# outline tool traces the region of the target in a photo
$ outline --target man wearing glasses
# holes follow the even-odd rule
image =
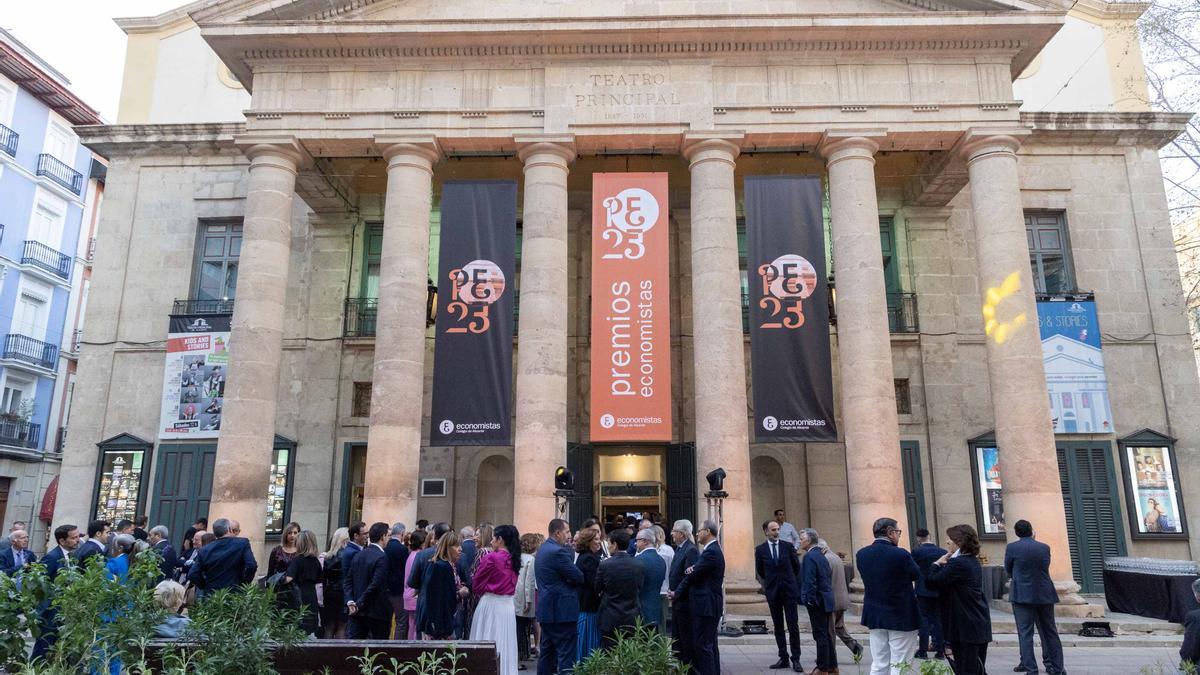
[[[869,630],[872,661],[870,675],[899,675],[903,666],[911,661],[918,644],[919,613],[913,584],[920,576],[920,569],[908,551],[897,546],[902,532],[896,520],[889,518],[879,518],[873,525],[874,542],[856,553],[856,565],[865,588],[862,622]]]

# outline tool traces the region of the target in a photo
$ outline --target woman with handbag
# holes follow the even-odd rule
[[[300,626],[309,635],[315,637],[320,635],[319,612],[316,585],[322,581],[323,571],[318,555],[318,549],[315,535],[310,530],[302,530],[296,537],[295,555],[291,560],[285,573],[284,583],[293,587],[298,594],[298,603],[301,614]]]

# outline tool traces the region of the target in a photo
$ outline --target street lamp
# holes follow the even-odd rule
[[[723,553],[724,546],[723,501],[730,496],[723,488],[723,482],[727,475],[726,471],[719,467],[708,473],[705,477],[709,489],[705,494],[708,507],[708,520],[715,521],[718,528],[717,539]],[[722,585],[722,613],[718,630],[718,635],[730,637],[739,637],[743,636],[743,631],[727,624],[727,600],[724,582]]]

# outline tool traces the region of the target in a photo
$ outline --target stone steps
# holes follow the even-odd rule
[[[1182,640],[1182,626],[1165,621],[1124,614],[1109,613],[1106,617],[1095,619],[1072,617],[1057,617],[1057,624],[1061,638],[1066,642],[1068,638],[1079,640],[1109,642],[1113,640],[1109,638],[1082,638],[1077,635],[1084,621],[1105,621],[1118,637],[1159,638],[1173,640],[1175,645]],[[993,609],[992,614],[992,627],[994,636],[1016,636],[1015,619],[1011,614]],[[857,638],[861,633],[865,638],[866,632],[859,616],[847,614],[844,619],[845,627]],[[728,615],[727,622],[739,626],[743,620],[765,620],[769,629],[771,625],[769,617],[740,613]],[[802,607],[799,619],[801,633],[810,632],[809,622]]]
[[[1118,635],[1113,638],[1086,638],[1071,634],[1059,634],[1065,649],[1080,648],[1179,648],[1183,640],[1182,634],[1174,635]],[[773,634],[736,637],[720,637],[720,645],[743,646],[775,645]],[[1017,636],[1013,634],[994,634],[992,646],[1017,648]],[[808,627],[805,623],[800,628],[802,646],[806,647],[814,644]],[[868,637],[866,633],[851,629],[851,635],[863,645],[864,649],[868,648]],[[839,641],[835,644],[840,650],[845,648]]]

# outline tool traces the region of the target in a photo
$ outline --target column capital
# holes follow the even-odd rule
[[[570,134],[531,134],[514,136],[513,140],[517,147],[517,155],[527,168],[532,164],[540,164],[548,162],[560,166],[564,169],[576,158],[575,136]]]
[[[685,133],[682,145],[682,153],[689,162],[689,169],[705,161],[723,161],[733,165],[740,152],[741,146],[744,141],[744,134],[737,132],[724,133],[716,132]]]
[[[1031,130],[1023,127],[1013,127],[1011,128],[971,128],[963,135],[958,144],[958,150],[964,159],[969,163],[985,156],[998,153],[1015,155],[1021,144],[1023,139],[1031,135]]]
[[[441,148],[435,136],[423,134],[421,135],[378,135],[373,138],[374,145],[387,162],[389,167],[402,164],[418,166],[432,172],[432,165],[442,157]]]
[[[250,160],[253,165],[261,165],[268,164],[295,174],[301,166],[307,162],[308,157],[307,153],[294,136],[245,136],[235,139],[235,144]]]
[[[833,129],[825,131],[818,145],[818,151],[826,160],[827,165],[849,158],[858,158],[874,160],[874,155],[879,151],[879,142],[888,136],[886,130],[878,129]]]

